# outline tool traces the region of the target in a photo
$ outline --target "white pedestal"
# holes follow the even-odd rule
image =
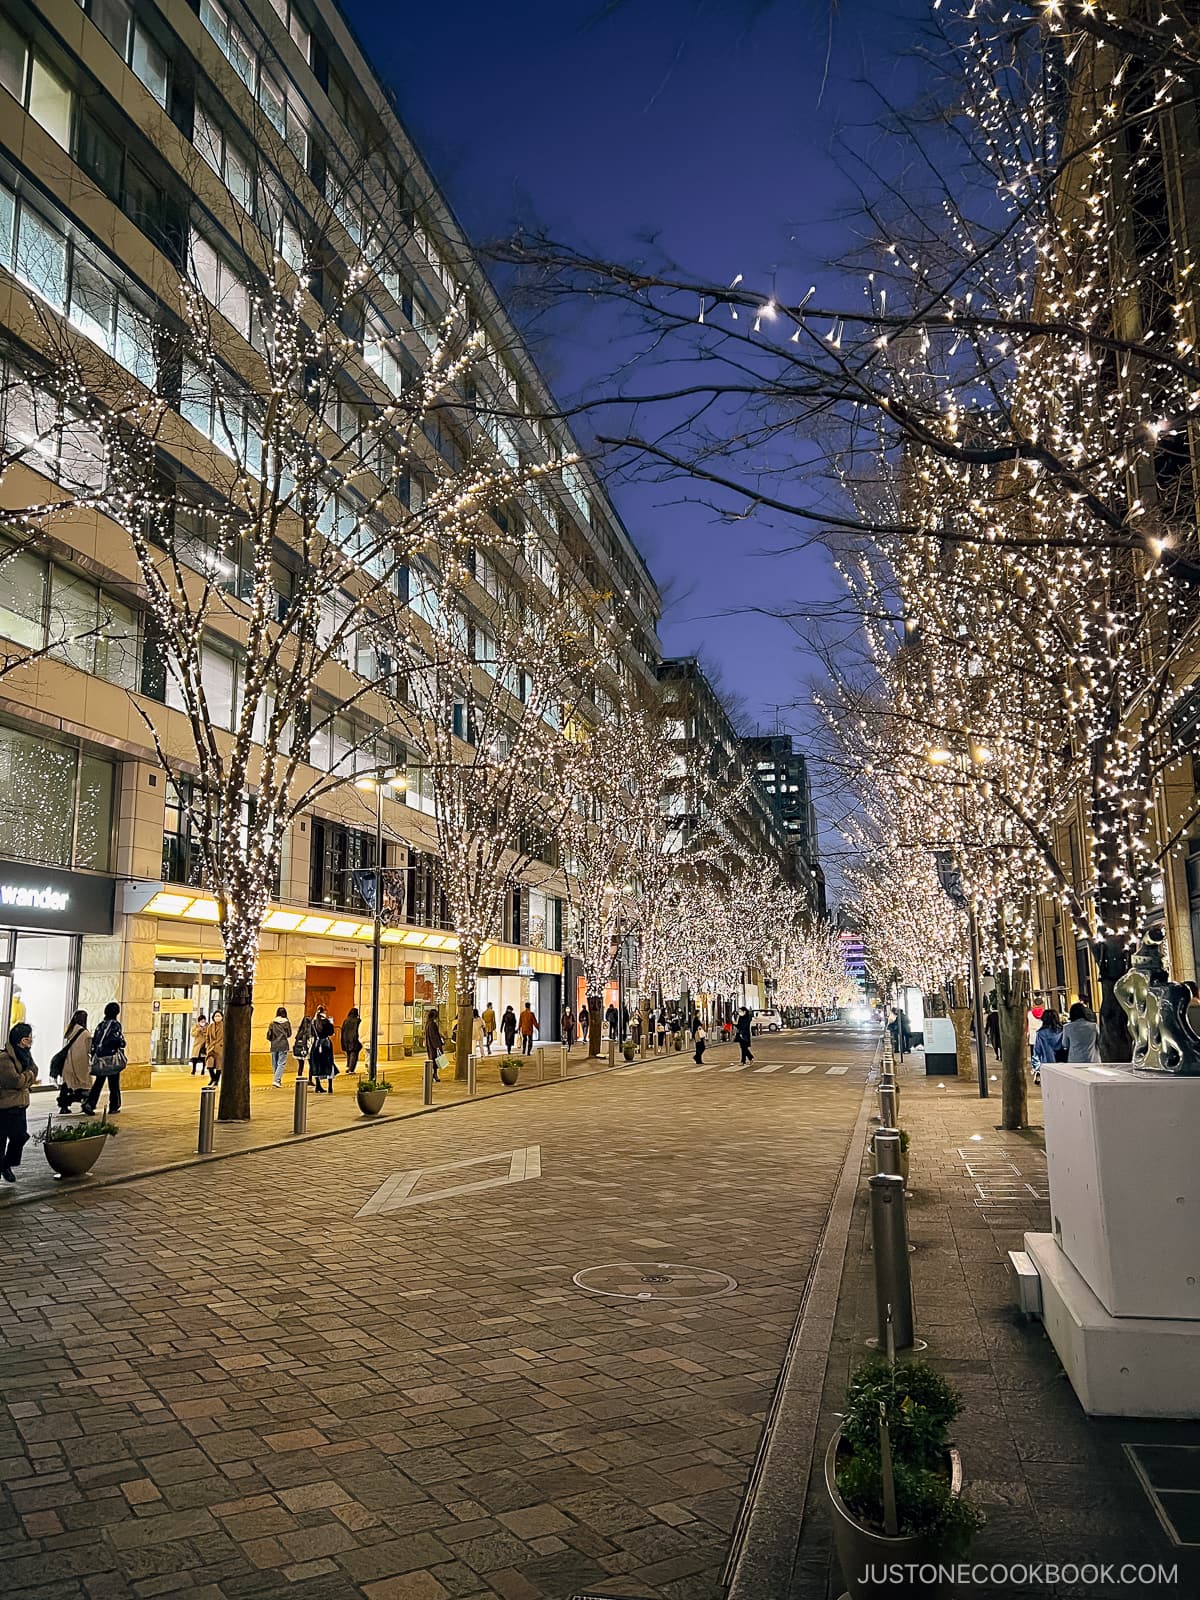
[[[1200,1078],[1136,1073],[1124,1066],[1090,1066],[1046,1063],[1041,1076],[1053,1233],[1063,1253],[1108,1314],[1123,1318],[1200,1319]],[[1200,1367],[1200,1338],[1194,1348],[1193,1387]]]
[[[926,1015],[924,1023],[924,1050],[926,1076],[957,1076],[957,1042],[952,1019]]]
[[[1110,1316],[1049,1234],[1025,1234],[1024,1247],[1037,1268],[1041,1281],[1042,1321],[1085,1412],[1092,1415],[1182,1418],[1200,1418],[1200,1322]]]

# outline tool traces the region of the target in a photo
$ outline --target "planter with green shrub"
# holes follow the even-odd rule
[[[81,1177],[87,1173],[100,1157],[108,1139],[117,1135],[119,1127],[106,1120],[88,1120],[81,1122],[56,1124],[48,1118],[46,1128],[34,1138],[42,1145],[48,1165],[62,1178]]]
[[[633,1061],[635,1054],[635,1044],[631,1041],[625,1041],[621,1047],[623,1056],[626,1062]]]
[[[387,1080],[371,1078],[358,1083],[356,1091],[357,1102],[360,1110],[365,1116],[375,1116],[381,1112],[392,1089],[392,1085]]]
[[[499,1058],[499,1073],[501,1081],[505,1086],[514,1086],[518,1081],[522,1064],[521,1057],[513,1055],[505,1055]]]
[[[925,1362],[894,1364],[872,1357],[860,1365],[851,1377],[842,1423],[830,1443],[825,1462],[825,1481],[832,1509],[836,1549],[850,1600],[896,1600],[901,1593],[909,1600],[932,1600],[943,1593],[936,1569],[959,1560],[982,1521],[981,1514],[961,1497],[961,1459],[948,1440],[948,1429],[962,1408],[956,1392]],[[900,1564],[916,1574],[901,1590],[887,1580]],[[928,1583],[915,1569],[929,1567]]]

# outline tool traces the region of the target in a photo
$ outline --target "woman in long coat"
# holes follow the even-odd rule
[[[334,1033],[334,1023],[325,1015],[319,1014],[315,1024],[315,1036],[310,1057],[309,1074],[318,1093],[327,1092],[332,1093],[332,1080],[334,1073],[334,1054],[332,1040]],[[324,1080],[328,1080],[328,1090],[324,1086]]]
[[[224,1048],[224,1020],[222,1010],[216,1009],[205,1029],[205,1062],[209,1075],[210,1085],[215,1085],[219,1083],[223,1066]]]
[[[439,1024],[438,1010],[435,1006],[427,1014],[425,1024],[425,1043],[426,1059],[433,1064],[432,1077],[434,1082],[439,1081],[437,1060],[444,1050],[444,1043]]]
[[[58,1107],[61,1113],[68,1113],[77,1099],[82,1103],[91,1087],[90,1055],[92,1036],[87,1024],[87,1011],[77,1010],[72,1017],[65,1033],[63,1061],[58,1097]]]

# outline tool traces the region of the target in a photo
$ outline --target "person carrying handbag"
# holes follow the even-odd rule
[[[315,1034],[314,1019],[305,1014],[298,1026],[293,1046],[293,1054],[297,1061],[297,1076],[303,1076],[305,1065],[312,1047]]]
[[[108,1091],[107,1115],[119,1114],[121,1107],[120,1075],[127,1064],[126,1043],[119,1020],[120,1007],[117,1002],[109,1002],[105,1007],[103,1019],[92,1038],[90,1068],[92,1086],[83,1104],[84,1111],[89,1115],[95,1114],[102,1089],[107,1085]]]
[[[60,1079],[57,1105],[60,1113],[67,1114],[77,1099],[84,1106],[91,1086],[90,1055],[92,1039],[86,1011],[78,1010],[73,1015],[67,1027],[63,1046],[50,1058],[49,1069],[52,1078]]]
[[[440,1031],[437,1007],[428,1012],[425,1023],[425,1043],[426,1057],[432,1064],[432,1078],[434,1082],[439,1081],[439,1067],[445,1063],[443,1038]]]

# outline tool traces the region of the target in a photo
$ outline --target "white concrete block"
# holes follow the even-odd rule
[[[1125,1066],[1090,1066],[1055,1063],[1043,1066],[1042,1089],[1053,1232],[1066,1256],[1108,1312],[1119,1317],[1200,1318],[1200,1078],[1138,1073]]]
[[[1042,1321],[1083,1408],[1090,1415],[1177,1418],[1200,1418],[1200,1322],[1110,1316],[1049,1234],[1025,1234],[1024,1245],[1041,1278]]]

